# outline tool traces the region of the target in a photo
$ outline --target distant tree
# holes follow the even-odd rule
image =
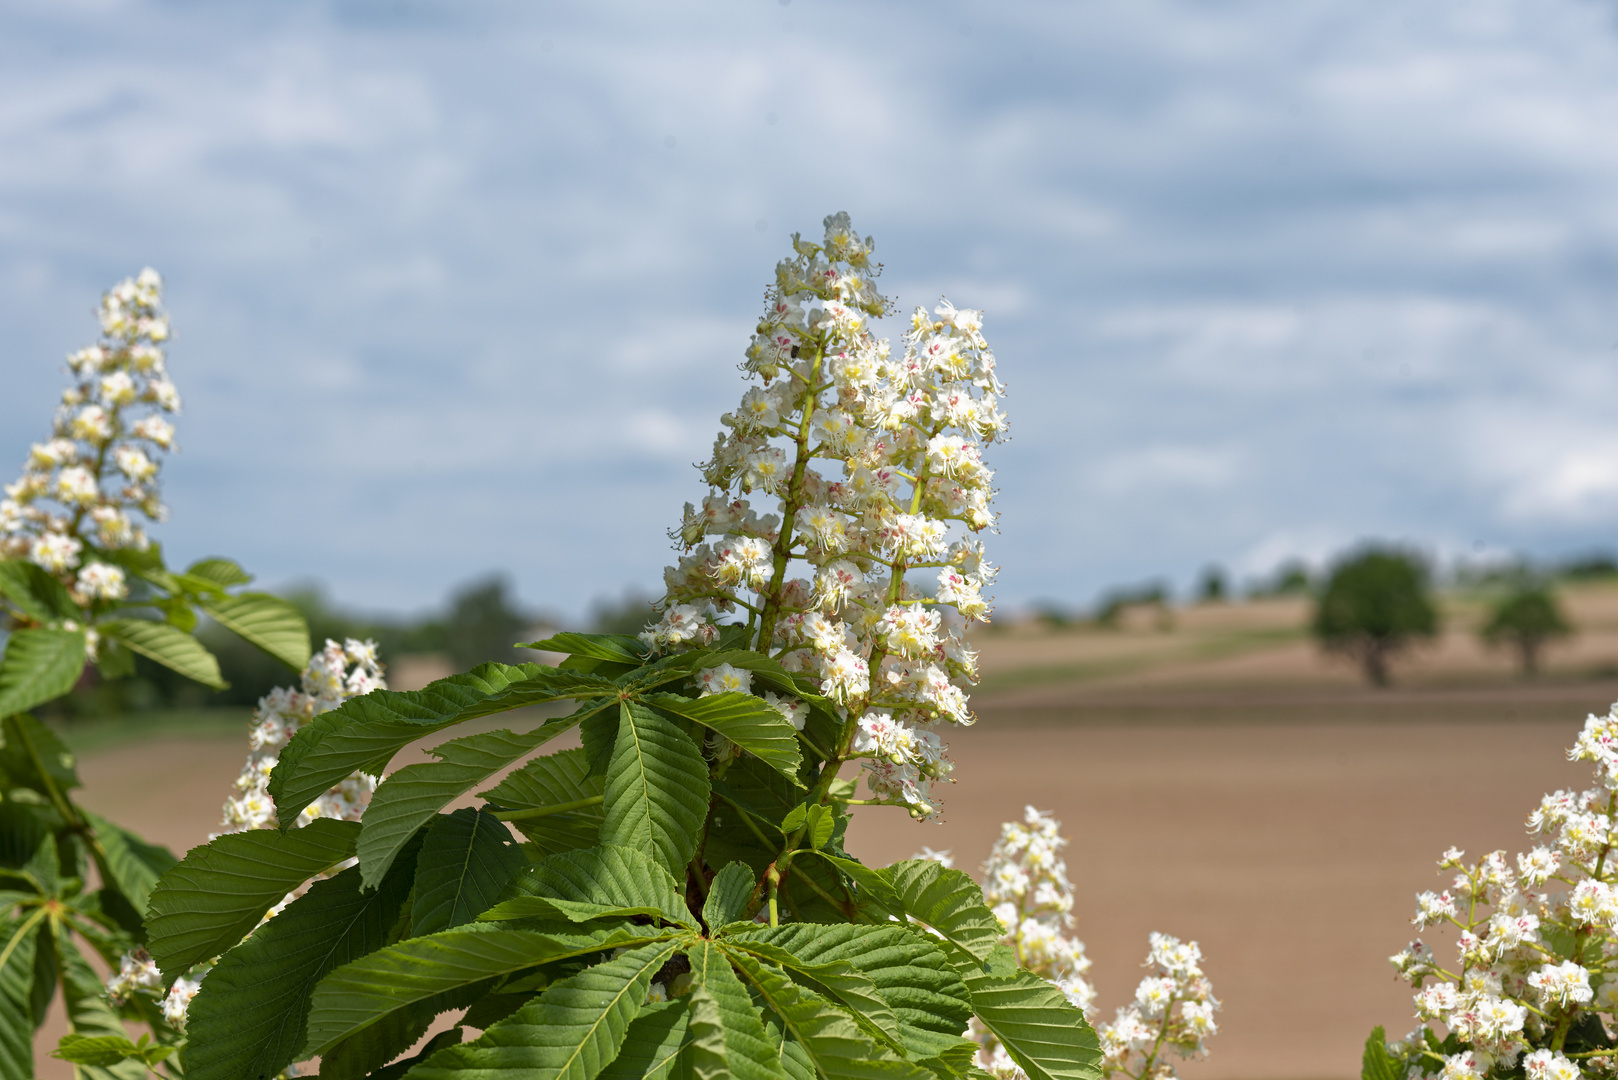
[[[1538,673],[1540,651],[1551,639],[1568,636],[1573,629],[1565,619],[1550,589],[1542,585],[1525,585],[1503,598],[1494,608],[1489,620],[1479,632],[1483,640],[1491,645],[1508,644],[1518,651],[1524,677],[1531,678]]]
[[[1199,601],[1205,603],[1218,603],[1227,599],[1229,590],[1226,574],[1219,565],[1209,565],[1203,572],[1197,591]]]
[[[1618,562],[1611,553],[1597,551],[1569,559],[1562,564],[1560,571],[1563,577],[1575,580],[1588,580],[1610,578],[1618,575]]]
[[[654,599],[649,595],[631,589],[619,601],[599,600],[592,606],[591,629],[593,633],[634,635],[640,633],[650,623],[657,621],[658,613],[653,609]]]
[[[1341,560],[1333,569],[1318,602],[1312,630],[1326,649],[1350,655],[1360,663],[1369,682],[1380,687],[1389,684],[1388,660],[1418,638],[1435,636],[1439,617],[1429,596],[1426,565],[1419,556],[1398,549],[1370,546]]]
[[[514,646],[532,623],[532,616],[520,610],[509,593],[509,582],[502,576],[494,576],[465,585],[451,597],[449,612],[444,619],[448,654],[460,671],[486,661],[517,662],[518,654]]]
[[[1282,564],[1277,570],[1269,591],[1273,595],[1290,595],[1310,592],[1311,583],[1307,565],[1300,560],[1292,559]]]

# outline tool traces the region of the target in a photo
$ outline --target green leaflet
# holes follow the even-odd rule
[[[125,1029],[107,1000],[101,980],[79,953],[67,928],[63,926],[52,943],[57,975],[61,985],[69,1026],[72,1033],[94,1037],[125,1036]],[[150,1073],[139,1060],[124,1060],[111,1066],[81,1065],[74,1071],[83,1080],[144,1080]],[[43,932],[39,939],[41,946],[50,940]]]
[[[351,700],[304,725],[282,751],[268,787],[283,822],[293,822],[302,809],[330,787],[357,770],[378,774],[404,745],[461,721],[562,698],[611,695],[616,689],[609,680],[527,664],[514,666],[491,663],[476,666],[471,672],[436,681],[417,692],[376,691]],[[565,719],[551,722],[560,731],[571,725]]]
[[[1388,1051],[1385,1030],[1379,1025],[1373,1029],[1366,1042],[1362,1059],[1362,1080],[1402,1080],[1402,1070],[1399,1064]]]
[[[716,1076],[736,1080],[785,1080],[786,1076],[778,1060],[776,1048],[766,1034],[762,1020],[746,987],[737,977],[725,952],[713,942],[701,941],[686,951],[692,967],[691,1030],[695,1071],[698,1077]]]
[[[0,717],[22,712],[70,692],[82,671],[87,657],[84,631],[35,628],[12,631],[7,641],[4,654],[0,661]]]
[[[559,853],[542,859],[514,879],[502,894],[501,901],[480,916],[484,922],[533,917],[561,918],[576,922],[610,916],[649,915],[696,930],[697,925],[681,896],[674,876],[636,849],[608,846]]]
[[[215,689],[225,689],[228,684],[223,680],[216,658],[192,635],[168,623],[137,619],[112,619],[98,624],[97,628],[102,634],[129,649],[186,677]]]
[[[411,926],[412,936],[419,937],[472,921],[492,904],[506,884],[529,863],[519,848],[512,844],[506,826],[488,812],[465,808],[437,818],[430,828],[418,858]]]
[[[625,635],[584,634],[573,632],[563,632],[543,640],[525,644],[521,647],[625,664],[638,667],[646,660],[646,648],[638,639]]]
[[[74,755],[54,733],[30,715],[15,714],[0,718],[0,778],[10,786],[28,788],[48,798],[52,785],[61,794],[79,786]]]
[[[80,617],[80,612],[65,586],[47,571],[31,562],[19,559],[0,560],[0,594],[27,617],[41,623]]]
[[[806,962],[794,954],[757,937],[740,936],[722,939],[730,951],[741,951],[781,968],[796,980],[847,1008],[857,1022],[879,1041],[897,1048],[903,1044],[900,1023],[886,999],[880,995],[872,979],[845,960],[816,963]]]
[[[97,853],[97,864],[106,883],[112,885],[127,898],[137,913],[144,916],[151,891],[163,874],[179,862],[165,847],[146,842],[136,834],[90,812],[80,810],[94,829],[94,835],[105,857]]]
[[[32,1000],[36,952],[40,939],[43,909],[36,909],[28,918],[0,920],[0,1076],[22,1080],[33,1076],[32,1044],[35,1027]]]
[[[745,950],[751,942],[768,943],[793,955],[800,964],[827,964],[844,961],[871,980],[878,994],[888,1003],[898,1021],[899,1039],[915,1058],[944,1052],[959,1040],[972,1014],[968,989],[939,945],[900,925],[889,923],[876,925],[815,925],[803,924],[762,927],[734,935],[726,943]]]
[[[444,742],[430,751],[441,760],[408,765],[390,776],[379,786],[362,819],[362,829],[357,848],[364,885],[371,888],[385,875],[395,856],[421,826],[434,818],[445,805],[561,732],[566,725],[549,722],[522,736],[506,730],[489,731]]]
[[[752,870],[744,863],[737,861],[725,866],[710,883],[709,894],[703,908],[703,920],[712,932],[748,917],[747,908],[758,880]]]
[[[999,920],[986,905],[980,887],[962,871],[946,868],[932,860],[912,859],[885,868],[897,899],[904,913],[927,924],[952,944],[979,961],[986,961],[1003,934]]]
[[[1032,1080],[1100,1080],[1102,1075],[1099,1039],[1082,1014],[1054,985],[1027,971],[1022,969],[1007,977],[964,972],[974,1014]]]
[[[517,816],[508,820],[533,843],[538,853],[544,855],[591,846],[598,843],[603,812],[601,804],[577,805],[588,800],[602,798],[605,783],[600,775],[591,775],[589,760],[583,749],[570,749],[538,757],[507,776],[499,785],[479,794],[499,810],[512,811],[538,810],[573,805],[575,809],[535,816]]]
[[[411,1080],[590,1080],[618,1055],[629,1028],[645,1002],[653,975],[678,951],[677,941],[643,945],[552,985],[541,996],[498,1023],[473,1042],[445,1048],[409,1072]]]
[[[668,939],[670,933],[652,928],[623,926],[566,932],[510,929],[474,924],[390,945],[337,969],[322,980],[314,993],[304,1057],[325,1053],[330,1047],[399,1010],[466,988],[486,986],[488,980],[547,962],[648,943],[648,939]]]
[[[185,577],[198,579],[211,585],[220,592],[231,586],[248,584],[254,579],[248,574],[234,561],[221,558],[206,558],[195,562],[183,572]]]
[[[257,926],[264,913],[295,887],[353,855],[360,828],[358,823],[320,818],[284,836],[272,830],[257,830],[221,836],[208,844],[192,849],[179,864],[164,874],[151,893],[147,914],[148,949],[169,981],[192,966],[227,951]]]
[[[125,1036],[114,1035],[94,1036],[69,1034],[63,1036],[52,1056],[70,1062],[98,1066],[111,1066],[132,1058],[154,1066],[175,1053],[175,1048],[168,1046],[135,1044]],[[151,1037],[145,1034],[143,1042]]]
[[[783,1026],[786,1036],[795,1041],[824,1080],[873,1074],[874,1062],[884,1061],[883,1074],[904,1080],[935,1080],[929,1072],[916,1066],[899,1067],[891,1054],[876,1046],[861,1030],[850,1015],[790,979],[785,973],[738,949],[725,951],[749,985]]]
[[[760,698],[747,694],[726,692],[693,699],[666,693],[652,693],[641,700],[665,712],[691,720],[717,733],[759,758],[796,783],[802,757],[795,728],[783,715]]]
[[[249,940],[227,953],[207,976],[189,1011],[186,1043],[180,1058],[187,1080],[234,1080],[273,1076],[296,1058],[305,1041],[311,994],[325,974],[382,946],[400,913],[412,883],[413,859],[406,859],[373,892],[362,892],[357,866],[312,884],[308,892],[258,929]]]
[[[624,701],[620,706],[620,724],[606,778],[601,843],[632,847],[650,856],[673,874],[682,875],[694,852],[701,826],[708,811],[709,790],[708,767],[695,743],[673,723],[643,705]]]
[[[599,1074],[600,1080],[669,1080],[676,1072],[681,1051],[688,1041],[688,1011],[685,1002],[673,1000],[647,1004],[629,1027],[618,1055]]]
[[[264,593],[243,593],[238,595],[201,596],[197,605],[227,629],[296,670],[301,670],[308,662],[311,652],[308,626],[297,608],[283,599]]]

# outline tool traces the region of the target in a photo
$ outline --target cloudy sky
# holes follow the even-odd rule
[[[102,288],[150,263],[167,276],[183,448],[164,472],[173,515],[160,534],[176,559],[230,554],[273,584],[316,578],[356,606],[419,610],[481,571],[508,571],[526,602],[577,614],[595,598],[656,585],[680,503],[701,494],[693,469],[741,389],[737,367],[767,279],[790,234],[846,208],[887,265],[883,286],[906,307],[940,296],[983,309],[1009,393],[1014,440],[992,456],[1002,485],[1001,602],[1090,601],[1103,586],[1164,574],[1185,586],[1207,562],[1259,574],[1291,554],[1320,559],[1361,537],[1398,538],[1444,554],[1519,550],[1547,557],[1618,543],[1618,8],[1592,0],[1192,2],[1137,0],[917,4],[818,0],[538,3],[54,1],[0,3],[0,461],[21,462],[65,380],[62,355],[94,337],[90,311]]]

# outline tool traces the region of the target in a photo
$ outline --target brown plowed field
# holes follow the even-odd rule
[[[1078,933],[1089,946],[1105,1015],[1132,993],[1149,930],[1200,940],[1223,1010],[1210,1059],[1184,1066],[1188,1079],[1357,1077],[1360,1047],[1374,1023],[1400,1034],[1411,1026],[1409,993],[1392,978],[1386,957],[1408,942],[1413,893],[1437,884],[1433,862],[1452,843],[1473,853],[1526,847],[1522,820],[1546,790],[1584,784],[1588,774],[1563,756],[1584,716],[1618,699],[1618,681],[1599,677],[1618,654],[1618,590],[1578,600],[1582,636],[1551,657],[1551,678],[1529,685],[1513,679],[1504,657],[1485,652],[1459,629],[1400,670],[1399,689],[1365,690],[1341,662],[1321,659],[1295,632],[1302,608],[1232,606],[1199,630],[1200,610],[1179,614],[1173,631],[1129,627],[1116,633],[1010,631],[982,639],[986,689],[974,699],[982,721],[951,740],[958,767],[943,825],[918,825],[890,810],[867,811],[852,830],[851,849],[869,862],[907,857],[925,845],[953,849],[959,866],[975,870],[1004,822],[1030,804],[1056,812],[1071,839],[1067,862],[1077,890]],[[84,804],[180,851],[204,840],[246,750],[243,737],[161,737],[93,751],[81,763]],[[70,1076],[50,1061],[41,1076]]]

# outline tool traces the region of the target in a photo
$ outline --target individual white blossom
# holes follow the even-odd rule
[[[874,796],[928,818],[940,807],[933,785],[952,771],[939,732],[942,725],[972,723],[964,688],[976,680],[975,657],[961,639],[962,623],[987,620],[991,608],[985,592],[995,573],[969,535],[993,527],[992,472],[983,462],[983,448],[1006,432],[994,357],[983,337],[981,314],[944,303],[915,313],[900,356],[869,332],[868,321],[891,311],[876,289],[871,240],[858,238],[846,213],[828,216],[820,245],[794,236],[794,257],[780,263],[745,361],[752,379],[701,469],[711,489],[699,506],[688,503],[674,536],[683,553],[666,571],[663,616],[640,636],[657,652],[713,643],[723,616],[746,618],[746,646],[767,652],[855,718],[880,712],[894,737],[882,743],[861,735],[867,782]],[[923,579],[938,582],[932,596],[917,587]]]

